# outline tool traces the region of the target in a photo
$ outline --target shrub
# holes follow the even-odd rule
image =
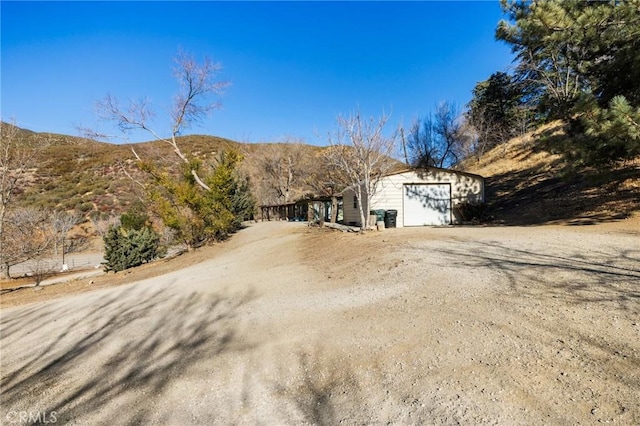
[[[75,205],[75,209],[83,213],[87,213],[93,210],[94,207],[92,202],[80,202]]]
[[[481,222],[486,220],[487,210],[487,204],[482,202],[471,202],[466,201],[459,203],[454,206],[454,213],[458,219],[462,222]]]
[[[140,229],[128,229],[122,226],[111,227],[103,239],[105,248],[105,272],[113,271],[117,272],[137,266],[149,262],[158,256],[158,252],[159,236],[151,227],[145,226]]]
[[[140,163],[141,170],[148,173],[154,179],[154,185],[150,186],[146,194],[150,206],[166,227],[174,230],[176,239],[182,242],[191,250],[209,242],[222,240],[241,227],[241,221],[252,213],[254,204],[246,179],[242,178],[237,170],[238,165],[243,158],[237,151],[228,151],[220,154],[210,169],[204,168],[199,160],[195,159],[182,166],[182,174],[178,177],[152,163]],[[210,189],[205,191],[194,178],[193,170],[198,172],[203,180]]]
[[[144,206],[138,203],[129,208],[127,211],[120,216],[120,222],[125,229],[137,230],[141,230],[145,227],[150,226],[150,219],[144,208]]]
[[[68,199],[64,200],[59,203],[61,208],[62,209],[66,210],[75,209],[77,204],[75,200],[73,199]]]

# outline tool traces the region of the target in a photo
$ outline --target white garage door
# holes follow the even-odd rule
[[[446,225],[451,223],[451,186],[448,184],[412,184],[410,185],[404,185],[404,210],[403,214],[404,226]]]

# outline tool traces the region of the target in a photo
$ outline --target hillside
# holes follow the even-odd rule
[[[469,159],[460,166],[466,171],[486,177],[486,194],[489,205],[489,213],[497,223],[514,224],[532,224],[555,223],[589,224],[626,218],[640,210],[640,158],[625,163],[611,170],[599,170],[592,168],[572,169],[559,154],[552,154],[550,145],[564,136],[564,130],[560,122],[554,122],[526,135],[494,148],[479,159]]]
[[[574,223],[592,223],[624,218],[640,210],[640,159],[629,161],[612,171],[589,169],[576,170],[569,168],[561,156],[550,153],[549,144],[564,132],[560,123],[553,123],[493,149],[478,159],[470,159],[459,165],[462,170],[486,177],[486,191],[490,215],[495,223],[513,224]],[[128,175],[141,178],[129,146],[98,142],[71,136],[32,132],[20,129],[20,138],[39,138],[48,140],[49,144],[43,151],[36,169],[32,170],[28,186],[19,194],[18,203],[52,209],[75,209],[89,216],[119,214],[137,199],[137,187]],[[265,160],[277,158],[285,153],[299,163],[300,168],[313,169],[323,148],[298,144],[248,144],[206,135],[181,136],[179,143],[184,152],[191,153],[205,162],[211,162],[220,151],[233,148],[241,151],[245,158],[241,169],[249,178],[258,202],[273,203],[277,198],[263,168]],[[168,145],[157,141],[133,144],[137,152],[146,158],[173,159],[174,155]],[[300,178],[292,184],[289,201],[314,191],[312,179]]]
[[[138,188],[131,178],[143,179],[136,165],[131,146],[143,157],[175,164],[175,155],[167,144],[156,141],[125,145],[111,144],[72,136],[33,132],[29,130],[19,129],[18,138],[25,141],[36,138],[47,141],[47,145],[39,155],[36,167],[30,171],[27,187],[21,188],[17,198],[18,204],[53,209],[77,210],[87,216],[120,214],[138,198]],[[201,135],[191,135],[178,138],[182,150],[195,156],[205,163],[212,163],[221,151],[231,149],[239,150],[245,157],[241,170],[249,177],[258,201],[271,199],[261,168],[265,158],[275,155],[284,150],[281,146],[293,144],[254,144],[240,143],[217,137]],[[321,148],[315,146],[296,144],[296,154],[300,163],[309,164],[317,160]],[[313,190],[302,181],[290,193],[292,200]]]
[[[131,166],[131,152],[124,146],[107,144],[64,135],[40,134],[24,131],[24,137],[40,138],[49,144],[39,153],[37,166],[31,171],[28,187],[22,188],[17,200],[19,204],[40,207],[47,209],[74,209],[85,214],[119,212],[136,198],[131,183],[119,166]]]

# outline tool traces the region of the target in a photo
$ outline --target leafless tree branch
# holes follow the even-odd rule
[[[191,164],[188,156],[181,150],[177,138],[185,128],[201,120],[220,105],[217,101],[213,100],[222,93],[229,83],[224,81],[218,81],[216,78],[221,66],[207,58],[200,64],[192,56],[180,51],[175,60],[174,73],[179,83],[179,91],[175,97],[171,113],[170,138],[161,137],[150,125],[150,120],[154,117],[154,113],[147,99],[135,101],[130,101],[126,108],[120,105],[117,99],[110,94],[96,104],[99,114],[103,119],[116,123],[123,134],[133,130],[141,130],[150,134],[154,139],[167,144],[171,147],[180,161],[186,164]],[[211,190],[200,177],[193,167],[190,172],[199,186],[208,191]],[[131,151],[138,161],[142,161],[141,157],[132,146]]]
[[[12,258],[8,241],[7,228],[10,210],[16,193],[26,182],[36,163],[38,157],[49,143],[49,140],[38,135],[28,137],[20,134],[20,129],[16,126],[15,119],[10,123],[2,123],[0,142],[0,267],[5,278],[10,278],[9,269],[12,263]]]
[[[379,180],[390,171],[397,162],[392,158],[397,147],[398,131],[387,137],[383,132],[389,117],[383,114],[379,119],[371,118],[364,120],[358,110],[349,116],[337,116],[337,130],[328,136],[329,148],[325,150],[325,159],[329,165],[341,171],[342,183],[345,187],[351,187],[357,195],[362,226],[362,230],[366,228],[365,206],[370,206],[371,197],[375,194]]]

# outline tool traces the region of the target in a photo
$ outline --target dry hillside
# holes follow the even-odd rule
[[[617,166],[611,170],[598,170],[594,168],[573,169],[559,154],[552,154],[550,144],[565,132],[560,122],[555,122],[542,127],[531,133],[494,148],[479,159],[470,159],[461,166],[466,171],[486,177],[486,193],[490,214],[495,222],[509,224],[531,224],[554,223],[588,224],[625,218],[640,210],[640,158]]]
[[[560,123],[553,123],[523,137],[515,139],[488,152],[479,159],[470,159],[461,165],[462,170],[485,176],[489,214],[495,223],[516,224],[538,224],[554,222],[591,223],[624,218],[640,210],[640,159],[627,162],[612,170],[581,169],[577,170],[570,168],[560,155],[551,154],[553,141],[564,132]],[[122,213],[136,198],[136,186],[123,170],[136,177],[140,177],[129,146],[110,144],[64,135],[58,135],[21,130],[20,137],[45,139],[50,142],[32,173],[27,187],[19,195],[20,204],[53,209],[75,209],[87,215]],[[258,202],[271,203],[279,201],[273,180],[264,171],[264,162],[284,157],[294,163],[300,175],[292,184],[288,200],[293,200],[312,192],[318,192],[318,188],[314,188],[313,176],[305,173],[318,167],[322,148],[303,144],[248,144],[206,135],[181,136],[179,142],[183,151],[194,155],[206,162],[212,162],[223,149],[238,149],[246,157],[241,169],[249,178]],[[136,151],[146,158],[174,161],[175,157],[168,145],[160,142],[135,143]]]
[[[137,199],[137,187],[131,178],[143,179],[135,163],[135,158],[128,145],[111,144],[72,136],[33,132],[29,130],[20,129],[17,137],[24,140],[37,139],[45,142],[46,146],[39,155],[37,164],[30,172],[26,186],[21,187],[16,201],[21,205],[55,209],[76,210],[88,216],[120,214]],[[217,137],[201,135],[191,135],[178,138],[181,150],[198,158],[206,164],[214,162],[217,155],[224,150],[234,149],[240,151],[245,157],[241,171],[248,176],[258,201],[274,199],[262,170],[264,159],[276,156],[294,144],[256,144],[240,143]],[[147,159],[152,159],[174,165],[178,164],[170,146],[160,141],[132,144],[138,154]],[[295,144],[297,159],[301,166],[316,163],[321,148],[302,144]],[[290,194],[292,199],[313,191],[306,181],[297,181]],[[3,132],[8,124],[2,122]]]

